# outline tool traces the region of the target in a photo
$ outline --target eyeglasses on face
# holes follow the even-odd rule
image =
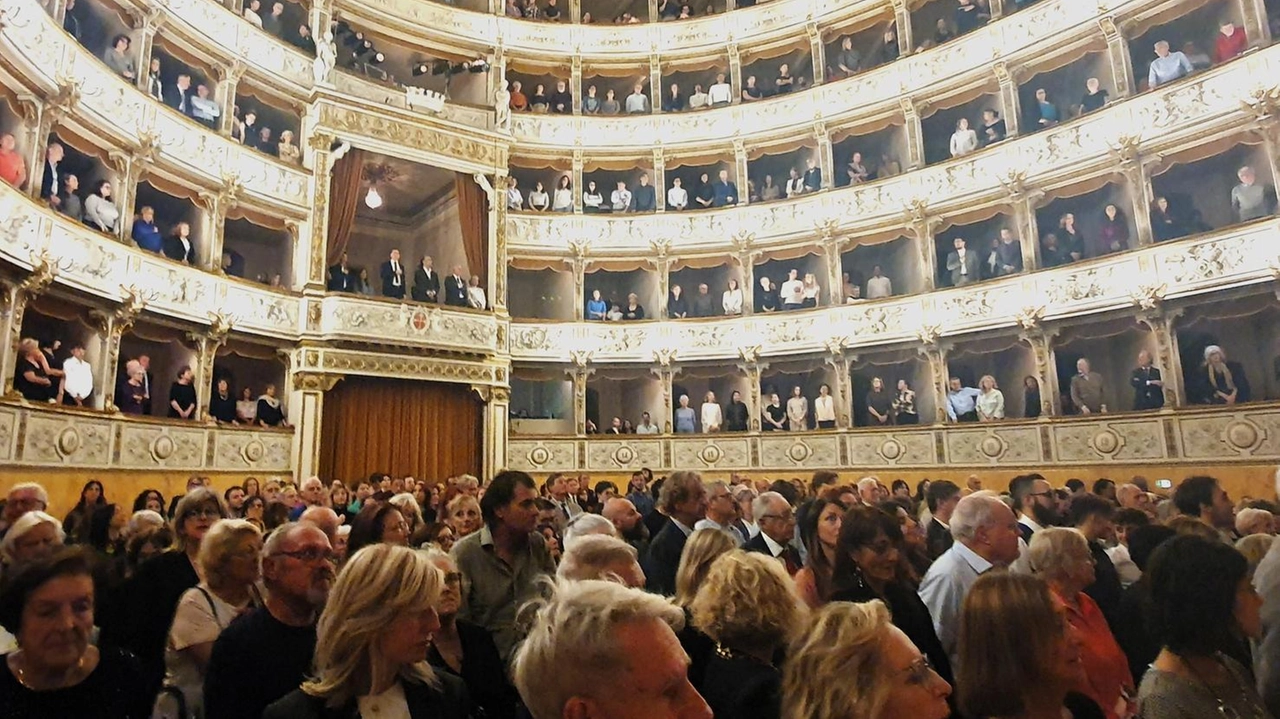
[[[190,510],[184,514],[185,518],[219,519],[223,517],[222,513],[218,508],[206,507],[204,508],[198,508]]]
[[[326,548],[312,547],[306,549],[291,551],[283,551],[277,552],[277,554],[293,558],[306,563],[314,563],[322,559],[332,563],[337,563],[338,556]]]
[[[926,656],[922,655],[909,666],[900,672],[905,674],[907,683],[911,685],[924,685],[930,682],[935,673],[934,669]]]

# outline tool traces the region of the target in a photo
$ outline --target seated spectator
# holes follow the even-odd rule
[[[243,17],[248,21],[260,29],[263,29],[264,25],[260,14],[261,8],[260,0],[250,0],[245,5],[243,13]]]
[[[545,90],[544,84],[537,84],[533,93],[529,98],[530,108],[534,113],[544,113],[549,110],[550,102]]]
[[[1237,175],[1240,183],[1232,189],[1230,197],[1233,211],[1238,222],[1248,222],[1271,214],[1271,207],[1272,201],[1270,188],[1256,184],[1256,174],[1252,167],[1244,166],[1239,169]]]
[[[678,177],[674,178],[672,187],[668,190],[666,202],[666,209],[670,210],[681,211],[687,209],[689,199],[687,190],[682,187],[682,180]]]
[[[1129,227],[1125,214],[1114,204],[1108,204],[1104,209],[1104,213],[1100,230],[1100,236],[1103,244],[1109,252],[1116,252],[1128,249],[1129,233]]]
[[[1151,61],[1148,76],[1148,89],[1155,89],[1162,85],[1175,81],[1193,72],[1193,67],[1187,56],[1181,51],[1171,52],[1169,43],[1163,39],[1154,44],[1154,50],[1157,57]]]
[[[537,4],[537,0],[525,0],[523,4],[523,18],[529,20],[536,20],[541,19],[541,9]]]
[[[505,15],[512,18],[519,19],[523,18],[523,10],[519,1],[520,0],[505,0],[504,9]]]
[[[588,182],[588,186],[583,193],[583,200],[584,212],[589,213],[600,212],[603,202],[603,197],[596,186],[596,182],[593,180]]]
[[[611,194],[610,203],[613,212],[624,212],[631,210],[632,197],[632,193],[628,190],[624,181],[618,181],[616,189]]]
[[[285,130],[281,133],[275,154],[284,162],[295,165],[301,165],[301,153],[300,149],[294,142],[294,133],[290,130]]]
[[[267,384],[264,389],[264,394],[259,397],[257,403],[256,419],[259,426],[266,427],[287,427],[281,405],[276,396],[276,388],[274,384]]]
[[[716,81],[710,86],[708,94],[710,105],[712,106],[729,105],[732,101],[733,95],[730,83],[727,81],[724,73],[718,73],[716,76]]]
[[[1069,255],[1060,247],[1057,235],[1053,232],[1048,232],[1041,238],[1040,259],[1041,266],[1045,268],[1053,268],[1067,263],[1071,261]]]
[[[777,95],[787,94],[791,92],[794,86],[795,80],[789,71],[789,64],[783,63],[779,68],[778,75],[774,81],[774,94]]]
[[[1030,118],[1034,129],[1044,129],[1058,124],[1061,120],[1061,114],[1057,106],[1048,99],[1047,89],[1039,87],[1035,92],[1035,107]]]
[[[27,172],[25,159],[16,149],[16,139],[13,133],[0,133],[0,179],[16,189],[21,189],[27,178]]]
[[[746,102],[750,102],[762,99],[763,94],[757,83],[757,79],[755,75],[751,75],[746,78],[741,94],[742,101]]]
[[[694,204],[695,209],[708,209],[712,207],[715,200],[715,191],[710,182],[708,173],[703,172],[700,176],[698,185],[695,187]]]
[[[709,95],[705,92],[700,84],[695,84],[694,91],[690,95],[687,102],[688,109],[693,110],[700,109],[708,106],[710,102]]]
[[[668,94],[664,95],[662,103],[662,111],[666,113],[681,112],[684,108],[685,98],[677,83],[672,83]]]
[[[522,83],[519,81],[514,81],[511,86],[510,91],[510,98],[509,105],[511,110],[516,111],[526,111],[529,107],[529,102],[527,97],[522,91]]]
[[[782,188],[774,183],[771,174],[765,174],[763,186],[760,191],[760,200],[766,202],[780,199],[782,194]]]
[[[1172,212],[1168,199],[1163,196],[1158,196],[1151,211],[1151,223],[1155,242],[1162,242],[1176,239],[1188,235],[1188,230],[1184,222]]]
[[[188,97],[189,113],[191,117],[211,128],[216,129],[221,115],[221,109],[215,100],[209,97],[209,87],[203,83],[196,86],[194,95]]]
[[[164,240],[163,253],[168,258],[187,265],[195,265],[196,257],[193,244],[190,237],[190,224],[182,220],[175,225],[171,234]]]
[[[1091,77],[1086,82],[1086,92],[1081,100],[1080,111],[1082,115],[1100,109],[1106,105],[1109,96],[1107,90],[1101,88],[1099,79],[1095,77]]]
[[[196,418],[195,413],[197,406],[196,390],[193,384],[194,376],[192,369],[188,366],[183,366],[178,372],[176,381],[170,386],[168,416],[172,418],[191,419]]]
[[[529,192],[528,199],[528,203],[529,209],[538,212],[544,212],[548,210],[550,206],[550,197],[544,187],[542,182],[539,180],[535,182],[534,189]]]
[[[994,109],[988,108],[983,111],[983,118],[981,144],[985,147],[1003,141],[1007,136],[1007,127],[1005,121],[1001,119],[998,111]]]
[[[617,115],[621,113],[621,106],[616,98],[614,90],[610,88],[606,92],[605,98],[601,105],[600,113],[606,115]]]
[[[1251,398],[1251,388],[1242,365],[1235,361],[1230,361],[1219,345],[1208,345],[1203,352],[1204,360],[1203,367],[1198,373],[1197,381],[1194,385],[1194,396],[1198,402],[1203,404],[1230,405],[1249,402]],[[1188,387],[1189,394],[1193,391],[1192,387]]]
[[[657,209],[655,188],[649,184],[649,177],[647,173],[642,173],[639,179],[639,183],[633,195],[629,208],[630,211],[641,212],[653,212]]]
[[[144,206],[140,209],[138,217],[134,221],[131,236],[134,242],[140,249],[158,254],[162,252],[164,241],[159,230],[154,221],[154,209],[149,206]]]
[[[135,61],[130,54],[131,40],[126,34],[118,34],[112,40],[110,46],[104,54],[102,58],[105,64],[118,75],[130,81],[137,80]]]
[[[626,105],[625,109],[627,114],[639,114],[648,113],[650,109],[647,96],[643,94],[643,85],[638,83],[633,86],[633,93],[626,98]]]
[[[852,36],[847,36],[842,39],[840,49],[836,56],[836,68],[843,77],[847,78],[857,73],[861,68],[861,55],[853,46],[853,40]]]
[[[978,149],[978,139],[975,131],[971,129],[967,118],[960,118],[957,123],[955,132],[951,135],[950,146],[950,153],[953,158],[959,158],[971,153]]]
[[[1215,41],[1214,62],[1222,63],[1239,56],[1248,48],[1248,42],[1244,29],[1237,26],[1230,20],[1220,23],[1220,31]]]

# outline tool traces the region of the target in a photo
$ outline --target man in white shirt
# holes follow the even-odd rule
[[[626,211],[630,208],[632,199],[632,193],[626,187],[626,183],[620,180],[617,184],[617,189],[612,192],[611,197],[611,204],[613,212],[622,212]]]
[[[708,97],[711,107],[730,104],[732,101],[732,89],[730,83],[726,81],[724,73],[719,73],[716,77],[716,82],[710,86]]]
[[[798,269],[789,269],[788,280],[782,283],[780,294],[784,309],[792,310],[799,309],[803,306],[804,296],[804,284],[798,277]]]
[[[69,397],[73,402],[75,406],[84,406],[84,401],[91,394],[93,387],[93,371],[91,365],[84,360],[85,350],[83,343],[72,342],[70,347],[71,355],[64,362],[62,368],[64,375],[61,389],[63,397]]]
[[[673,181],[673,186],[668,190],[667,198],[666,209],[680,211],[686,209],[688,202],[688,195],[687,190],[682,187],[682,180],[677,176]]]
[[[660,433],[660,430],[656,424],[652,423],[650,412],[643,412],[641,421],[636,427],[634,432],[638,435],[655,435]]]
[[[628,114],[640,114],[649,112],[648,99],[642,92],[643,88],[643,84],[636,84],[633,89],[633,93],[626,98],[625,105],[625,112]]]
[[[687,105],[690,110],[699,109],[709,104],[709,96],[702,88],[701,84],[695,84],[694,92],[689,97]]]
[[[881,265],[875,265],[873,269],[873,276],[867,280],[867,299],[876,299],[888,297],[892,296],[892,287],[890,279],[884,276],[883,277]]]

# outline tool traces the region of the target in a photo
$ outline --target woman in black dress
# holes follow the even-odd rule
[[[50,379],[46,359],[36,340],[31,338],[23,338],[19,344],[19,357],[14,378],[14,388],[27,400],[35,402],[45,402],[56,396],[54,382]]]
[[[882,378],[874,377],[871,383],[871,390],[868,394],[866,400],[868,412],[868,424],[872,426],[880,426],[892,424],[893,410],[893,397],[886,391]]]
[[[276,388],[274,384],[268,384],[264,389],[264,394],[259,397],[257,407],[257,421],[259,426],[268,427],[287,426],[284,421],[283,412],[279,401],[276,397]]]
[[[781,404],[779,395],[776,392],[769,395],[769,404],[766,406],[761,418],[761,426],[763,431],[781,431],[786,429],[786,410]]]
[[[216,383],[214,393],[210,399],[209,410],[209,415],[220,423],[231,424],[236,423],[236,398],[230,393],[228,380],[224,378],[219,378]]]
[[[1024,381],[1024,418],[1036,418],[1040,416],[1041,412],[1041,394],[1038,379],[1032,376],[1025,376]]]
[[[197,405],[196,394],[193,382],[194,376],[190,366],[183,366],[178,373],[177,381],[171,387],[169,398],[169,409],[168,416],[172,418],[194,419]]]

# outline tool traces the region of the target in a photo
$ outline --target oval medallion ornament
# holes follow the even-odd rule
[[[787,455],[793,462],[802,463],[810,457],[813,453],[811,448],[803,442],[797,442],[787,449]]]
[[[880,455],[885,459],[891,461],[899,459],[902,455],[904,451],[903,445],[895,439],[887,439],[881,445],[878,450]]]
[[[245,460],[250,463],[258,463],[265,455],[265,447],[259,440],[252,440],[243,447],[242,454]]]
[[[698,451],[698,456],[701,461],[708,465],[713,465],[720,461],[723,457],[723,453],[721,449],[714,445],[706,445]]]
[[[1258,427],[1251,422],[1243,420],[1236,420],[1225,428],[1223,435],[1227,443],[1235,449],[1242,450],[1251,450],[1262,440],[1263,436]]]
[[[1104,455],[1111,455],[1117,452],[1123,445],[1123,440],[1117,433],[1110,429],[1104,429],[1096,434],[1091,440],[1091,444],[1096,451]]]
[[[58,454],[64,457],[74,454],[80,448],[82,443],[81,438],[77,430],[73,427],[65,427],[59,434],[56,439],[56,447]]]
[[[1003,440],[994,435],[989,435],[981,440],[979,448],[982,454],[991,459],[998,459],[1005,451],[1006,446]]]
[[[617,448],[613,453],[612,458],[614,462],[621,466],[629,466],[636,458],[636,453],[634,449],[629,446],[624,445]]]
[[[170,458],[175,451],[176,447],[175,443],[171,437],[167,435],[159,435],[152,443],[150,450],[153,457],[156,461],[162,462]]]
[[[551,458],[551,454],[549,450],[542,446],[537,446],[529,451],[527,458],[531,465],[538,466],[545,465]]]

